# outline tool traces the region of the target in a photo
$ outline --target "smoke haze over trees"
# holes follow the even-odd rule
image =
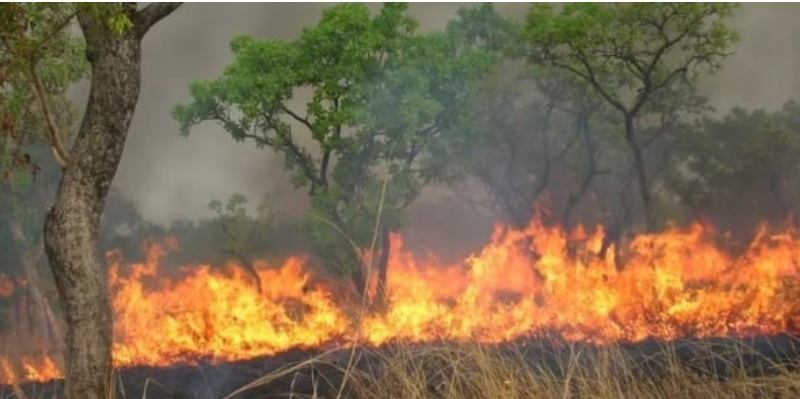
[[[229,48],[230,39],[236,34],[251,34],[259,38],[293,39],[299,36],[301,29],[317,22],[328,5],[320,4],[243,4],[232,7],[216,4],[190,4],[172,18],[170,23],[155,27],[145,40],[142,97],[132,124],[131,133],[115,184],[149,221],[166,225],[177,219],[214,216],[207,206],[211,198],[223,199],[233,193],[244,193],[254,205],[263,195],[271,195],[273,206],[281,208],[281,214],[301,216],[308,205],[305,192],[292,190],[287,178],[282,172],[281,158],[246,143],[237,143],[221,134],[212,126],[200,126],[189,140],[175,134],[176,125],[170,116],[170,107],[186,98],[189,84],[195,79],[216,77],[232,58]],[[720,73],[702,78],[699,87],[720,114],[733,107],[780,109],[785,101],[795,97],[794,88],[800,86],[800,55],[792,39],[800,34],[800,29],[792,22],[800,13],[800,7],[792,4],[744,4],[731,19],[731,25],[739,31],[741,37]],[[427,188],[420,200],[410,208],[408,242],[435,248],[457,258],[483,242],[495,220],[493,216],[477,215],[470,204],[452,193],[451,189]],[[447,21],[455,17],[459,4],[410,4],[410,14],[419,20],[421,30],[427,32],[443,28]],[[527,8],[526,4],[495,3],[495,8],[503,15],[523,15]],[[74,96],[80,108],[85,91],[77,90]],[[453,228],[446,231],[438,227],[450,224]],[[770,60],[768,69],[763,60]],[[372,3],[371,10],[380,7]]]
[[[800,84],[800,50],[790,38],[800,33],[793,21],[800,13],[797,5],[701,6],[589,5],[563,9],[500,4],[492,6],[427,5],[285,4],[255,5],[191,4],[155,27],[142,44],[142,91],[118,173],[105,204],[96,257],[114,249],[135,261],[142,239],[176,237],[181,249],[168,257],[168,263],[220,263],[232,257],[247,269],[253,259],[308,253],[319,270],[348,277],[360,292],[367,287],[362,272],[365,250],[386,257],[389,231],[404,231],[410,247],[457,259],[485,240],[494,221],[524,227],[539,202],[547,208],[546,222],[567,226],[604,224],[617,251],[628,234],[701,220],[746,241],[762,220],[777,228],[796,226],[800,185],[793,177],[800,169],[800,105],[792,101]],[[2,110],[17,117],[3,121],[0,151],[0,287],[0,328],[44,331],[60,343],[63,311],[55,302],[40,228],[59,185],[62,155],[17,139],[16,131],[42,129],[42,122],[28,117],[25,101]],[[669,28],[689,38],[659,60],[630,57],[647,40],[660,37]],[[85,74],[87,64],[53,66],[70,82]],[[62,128],[76,122],[65,104],[53,103],[57,121]],[[81,116],[86,93],[79,84],[71,94]],[[28,297],[33,310],[16,310],[17,295]],[[575,35],[588,28],[620,34]],[[622,43],[620,53],[608,57],[607,46]],[[704,31],[703,23],[718,21],[722,23]],[[37,313],[26,322],[18,315]],[[573,44],[572,53],[559,52]]]

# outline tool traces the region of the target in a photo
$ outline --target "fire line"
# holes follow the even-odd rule
[[[169,245],[149,245],[146,262],[130,265],[111,255],[109,278],[115,317],[114,363],[118,368],[139,365],[161,366],[203,359],[226,361],[273,355],[294,348],[316,348],[336,341],[345,345],[357,333],[363,343],[375,346],[395,341],[423,343],[444,340],[498,343],[528,336],[552,336],[569,341],[583,341],[598,344],[640,341],[651,337],[666,340],[689,337],[738,336],[791,332],[800,314],[800,285],[797,280],[800,251],[800,237],[792,231],[772,235],[761,229],[744,253],[733,256],[716,243],[714,231],[699,224],[636,236],[625,251],[625,268],[617,271],[611,250],[602,259],[597,256],[604,232],[599,227],[589,234],[582,226],[569,233],[534,219],[526,229],[516,230],[497,225],[489,243],[460,264],[450,265],[417,257],[404,249],[401,236],[393,235],[388,277],[389,304],[382,313],[367,314],[356,325],[354,307],[340,299],[336,281],[313,282],[311,270],[303,257],[291,257],[279,266],[256,262],[263,289],[259,295],[249,275],[231,263],[222,269],[204,265],[187,265],[179,278],[166,278],[158,272]],[[0,357],[0,383],[47,380],[61,376],[62,359],[52,353],[22,357]]]

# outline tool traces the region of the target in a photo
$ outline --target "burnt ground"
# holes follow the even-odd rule
[[[797,371],[800,367],[800,337],[786,334],[768,337],[697,339],[668,342],[652,340],[633,344],[621,344],[617,346],[630,361],[632,371],[652,379],[666,372],[667,359],[678,359],[683,366],[708,377],[724,380],[744,369],[751,377],[775,374],[779,363],[784,370]],[[174,365],[166,368],[156,367],[136,367],[120,370],[117,384],[121,398],[217,399],[222,398],[259,378],[313,358],[322,352],[312,350],[294,350],[269,358],[259,358],[219,364],[203,361],[193,365]],[[236,395],[236,399],[265,398],[287,398],[290,391],[296,397],[311,397],[315,390],[318,398],[335,397],[343,375],[339,369],[347,364],[352,352],[349,348],[327,353],[326,364],[317,364],[294,370],[264,386]],[[571,353],[581,352],[580,362],[590,363],[597,360],[602,348],[586,344],[563,345],[551,342],[518,340],[514,342],[489,347],[493,356],[523,356],[524,361],[539,369],[546,369],[556,377],[563,376],[567,372],[564,366]],[[405,345],[401,349],[397,346],[388,346],[377,349],[356,349],[353,366],[360,370],[379,373],[379,357],[389,355],[398,350],[420,349],[424,345]],[[60,398],[64,381],[52,381],[47,383],[27,384],[22,387],[28,398]],[[10,387],[0,387],[0,392],[11,392]]]

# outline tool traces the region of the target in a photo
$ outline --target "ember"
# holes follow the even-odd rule
[[[625,268],[617,271],[611,250],[603,260],[596,256],[604,236],[601,227],[588,234],[580,227],[569,235],[560,228],[546,226],[536,218],[524,231],[497,226],[489,244],[459,265],[444,265],[412,256],[403,246],[401,236],[393,236],[388,283],[389,306],[383,313],[368,314],[357,324],[350,305],[338,301],[330,284],[309,285],[311,274],[303,257],[291,257],[278,267],[257,263],[263,289],[260,295],[246,273],[232,263],[224,270],[201,264],[184,267],[182,278],[161,277],[158,270],[167,248],[163,245],[149,245],[147,262],[127,265],[111,256],[110,278],[115,314],[114,360],[117,367],[166,365],[201,360],[220,362],[275,355],[292,349],[315,348],[333,342],[351,343],[357,335],[361,342],[376,346],[393,342],[474,341],[497,344],[523,337],[547,337],[598,344],[641,341],[650,338],[665,340],[694,337],[769,335],[791,331],[800,313],[796,299],[800,294],[795,278],[800,257],[800,237],[793,232],[771,235],[764,228],[741,255],[733,256],[716,243],[714,231],[699,224],[635,237],[626,251]],[[53,359],[3,359],[0,363],[0,383],[21,380],[41,381],[62,375]]]

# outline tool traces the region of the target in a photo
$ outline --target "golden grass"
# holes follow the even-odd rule
[[[600,399],[639,398],[655,399],[764,398],[800,398],[800,374],[790,371],[788,364],[780,364],[762,357],[741,344],[732,345],[727,353],[711,353],[701,343],[692,351],[708,356],[692,365],[679,357],[675,348],[669,346],[648,358],[630,356],[618,347],[587,349],[575,345],[547,356],[542,347],[536,352],[471,344],[441,344],[422,347],[401,346],[382,350],[366,350],[361,356],[370,358],[369,367],[334,362],[328,354],[319,356],[315,360],[297,364],[262,378],[224,398],[232,399],[251,389],[269,391],[274,381],[293,375],[313,365],[318,368],[323,365],[337,370],[346,377],[348,389],[338,395],[334,391],[327,395],[315,392],[287,392],[285,397],[304,398],[322,398],[387,399],[391,398],[426,399],[544,398],[563,399],[592,398]],[[752,375],[754,358],[772,370],[768,373]],[[655,366],[645,372],[641,363],[652,360]]]
[[[669,345],[648,356],[634,356],[619,347],[594,348],[581,345],[571,345],[555,350],[539,344],[525,347],[497,346],[463,343],[442,343],[429,345],[398,345],[381,349],[360,349],[351,352],[329,351],[305,362],[290,364],[220,398],[233,399],[245,394],[253,398],[253,391],[274,393],[277,386],[289,387],[282,397],[300,398],[407,399],[472,399],[505,398],[534,399],[538,398],[567,399],[588,398],[597,399],[642,398],[650,399],[771,398],[800,398],[800,374],[790,370],[790,364],[781,364],[758,355],[743,344],[730,345],[726,350],[715,347],[713,352],[704,343],[688,350],[696,355],[692,361],[687,361],[686,350],[679,356],[677,347]],[[44,399],[43,394],[26,393],[19,387],[12,387],[10,391],[0,392],[0,399]],[[752,374],[755,359],[771,369],[770,373]],[[310,374],[312,382],[301,387],[295,384],[300,373]],[[160,397],[159,393],[146,391],[142,397]],[[653,368],[645,370],[641,364],[652,361]]]

